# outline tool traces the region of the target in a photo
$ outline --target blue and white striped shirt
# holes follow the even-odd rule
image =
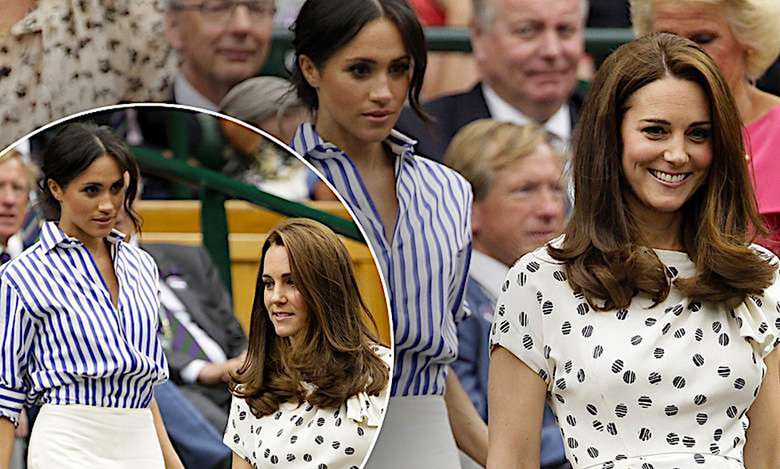
[[[90,252],[79,240],[68,237],[53,221],[44,225],[40,240],[0,270],[0,390],[0,415],[16,421],[23,406],[39,402],[63,405],[76,404],[105,407],[142,408],[150,405],[153,385],[167,380],[167,362],[157,335],[159,299],[157,290],[158,274],[156,264],[148,254],[123,242],[120,234],[113,232],[108,238],[119,288],[117,308],[113,306],[109,291]]]
[[[471,232],[470,217],[472,196],[470,186],[460,175],[438,163],[415,156],[413,152],[414,141],[395,131],[384,141],[396,156],[395,169],[398,216],[392,241],[386,238],[382,221],[356,167],[348,156],[333,144],[324,142],[309,123],[300,126],[291,146],[316,167],[344,198],[358,223],[362,226],[379,264],[387,287],[394,326],[395,348],[395,362],[391,392],[393,396],[444,394],[447,367],[456,357],[458,349],[456,323],[466,315],[463,306],[465,285],[471,252]]]

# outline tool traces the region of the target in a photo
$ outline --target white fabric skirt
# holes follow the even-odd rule
[[[364,469],[396,469],[402,467],[406,469],[460,469],[459,453],[450,426],[446,407],[443,396],[412,396],[408,397],[394,397],[389,400],[388,409],[377,440]]]
[[[41,409],[34,426],[28,449],[28,469],[47,469],[55,467],[61,469],[164,469],[163,457],[150,409],[129,409],[98,407],[81,405],[55,405],[45,404]]]

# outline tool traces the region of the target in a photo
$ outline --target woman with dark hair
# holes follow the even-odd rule
[[[123,242],[121,234],[113,230],[117,216],[123,207],[137,227],[138,219],[131,207],[138,178],[138,168],[123,142],[108,129],[79,123],[64,126],[52,139],[43,156],[41,199],[49,221],[43,227],[39,241],[0,270],[0,330],[2,345],[0,373],[0,466],[8,463],[15,425],[24,406],[43,403],[30,439],[28,463],[29,468],[145,468],[182,467],[168,439],[152,395],[153,386],[167,380],[167,363],[157,336],[158,306],[156,265],[149,255]]]
[[[290,219],[281,223],[270,232],[263,245],[250,326],[249,345],[246,361],[233,377],[230,387],[234,397],[224,441],[234,452],[233,468],[241,468],[269,464],[275,467],[359,467],[365,458],[378,430],[386,404],[389,380],[390,350],[380,345],[366,323],[373,320],[359,293],[349,254],[334,232],[320,223],[305,219]]]
[[[562,237],[520,259],[508,275],[493,324],[489,398],[490,446],[489,467],[538,467],[538,437],[545,395],[557,415],[569,460],[574,467],[647,467],[768,468],[780,465],[777,423],[780,419],[778,333],[780,326],[780,285],[777,280],[778,259],[764,248],[750,243],[761,225],[744,158],[739,114],[726,82],[711,58],[693,42],[670,34],[655,34],[638,39],[616,50],[600,67],[586,101],[574,142],[575,203],[572,217]]]
[[[451,469],[460,466],[455,438],[466,452],[484,464],[487,446],[487,429],[449,366],[458,354],[456,322],[464,317],[463,300],[471,249],[470,209],[472,196],[469,186],[457,173],[441,165],[414,155],[414,142],[393,129],[405,101],[422,117],[419,96],[426,67],[426,46],[422,28],[406,0],[308,0],[303,6],[293,27],[296,58],[293,80],[300,98],[314,112],[314,123],[301,125],[291,146],[319,170],[344,199],[363,228],[383,274],[394,325],[395,355],[390,408],[379,442],[373,451],[370,467],[398,467],[398,454],[414,455],[402,466]]]

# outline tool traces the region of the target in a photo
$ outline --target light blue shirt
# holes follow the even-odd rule
[[[104,407],[143,408],[150,405],[153,386],[168,379],[167,362],[157,336],[158,314],[158,273],[156,265],[148,254],[123,242],[120,233],[114,232],[107,238],[118,283],[118,307],[113,306],[109,291],[89,250],[77,239],[68,237],[54,222],[48,222],[43,227],[40,240],[0,270],[0,415],[15,421],[23,407],[38,402],[62,405],[79,404]]]
[[[463,307],[465,286],[471,251],[470,215],[472,196],[469,184],[454,171],[438,163],[418,157],[413,152],[414,141],[393,130],[385,143],[395,157],[395,172],[398,215],[392,239],[387,239],[382,221],[356,167],[348,155],[332,144],[323,141],[312,124],[306,123],[300,126],[291,146],[306,158],[340,193],[362,229],[380,267],[388,292],[394,327],[395,355],[391,396],[421,395],[440,395],[444,393],[447,367],[455,359],[458,349],[456,323],[466,315]]]

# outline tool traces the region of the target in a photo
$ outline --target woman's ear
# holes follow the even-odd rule
[[[58,202],[62,202],[63,192],[61,186],[57,182],[52,179],[47,179],[46,183],[49,190],[53,196]]]
[[[301,71],[304,78],[312,88],[317,89],[319,85],[320,77],[320,71],[314,63],[308,56],[304,55],[300,55],[298,58],[298,65]]]

